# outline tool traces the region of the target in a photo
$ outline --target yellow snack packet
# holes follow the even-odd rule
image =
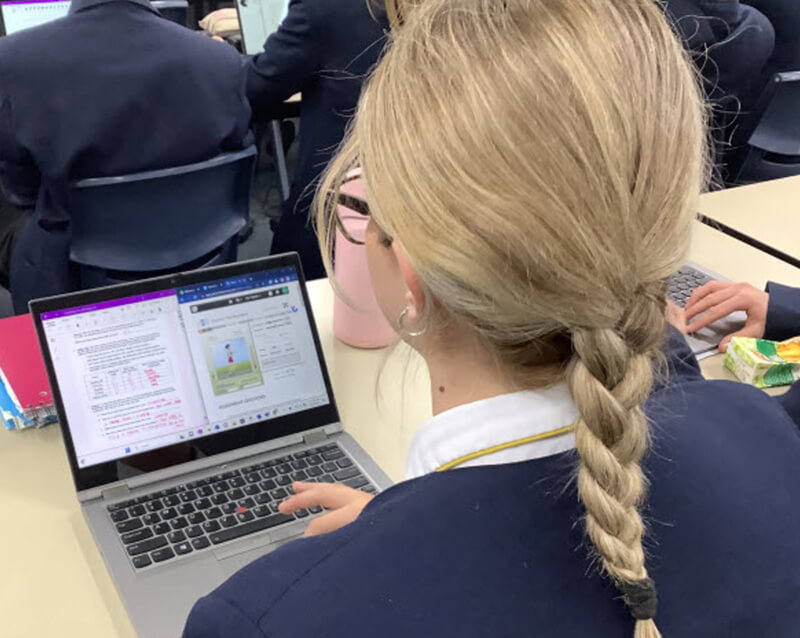
[[[724,363],[741,381],[760,388],[791,384],[800,378],[800,337],[796,337],[780,342],[744,337],[734,337],[729,344]]]

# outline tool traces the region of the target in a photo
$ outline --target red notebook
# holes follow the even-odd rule
[[[34,326],[30,313],[0,320],[0,369],[8,383],[9,393],[22,411],[52,404],[52,395]]]

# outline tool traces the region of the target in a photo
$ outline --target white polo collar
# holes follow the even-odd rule
[[[569,426],[577,420],[578,412],[569,394],[566,384],[562,383],[543,390],[529,390],[506,394],[455,407],[439,414],[425,422],[416,433],[411,443],[406,466],[406,479],[413,478],[435,471],[442,466],[466,455],[528,437]],[[460,463],[459,467],[508,463],[529,460],[557,454],[575,447],[574,433],[568,433],[497,451]]]

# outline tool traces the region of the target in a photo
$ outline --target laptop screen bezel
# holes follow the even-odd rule
[[[7,35],[4,19],[2,2],[0,2],[0,37],[6,37]]]
[[[45,334],[41,315],[44,313],[93,304],[120,298],[285,267],[294,267],[297,273],[320,367],[329,401],[326,405],[254,423],[248,426],[220,432],[200,440],[213,439],[216,450],[213,456],[335,423],[340,420],[312,309],[309,299],[304,276],[298,255],[294,252],[280,255],[199,270],[184,272],[123,284],[34,300],[29,305],[46,369],[74,483],[78,492],[111,484],[123,480],[119,472],[119,459],[82,468],[79,464]],[[165,451],[183,445],[179,444],[158,448]],[[159,469],[174,468],[186,463],[179,462]]]

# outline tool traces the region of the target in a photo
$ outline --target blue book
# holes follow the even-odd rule
[[[25,420],[17,407],[15,402],[9,393],[1,376],[0,379],[0,417],[7,429],[12,430],[16,429],[21,426],[26,427],[24,424]]]

